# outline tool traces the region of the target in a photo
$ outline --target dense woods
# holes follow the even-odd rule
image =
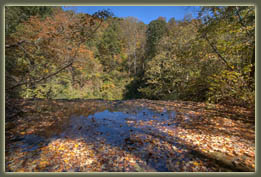
[[[255,98],[255,10],[254,6],[201,7],[197,19],[187,15],[183,20],[177,20],[173,18],[167,21],[163,16],[146,24],[133,17],[123,18],[115,17],[112,12],[106,10],[98,12],[92,15],[65,11],[60,7],[20,7],[10,6],[5,9],[6,18],[5,31],[5,75],[6,97],[11,98],[16,97],[29,98],[74,99],[74,98],[115,100],[141,98],[160,100],[184,100],[228,104],[254,108]]]

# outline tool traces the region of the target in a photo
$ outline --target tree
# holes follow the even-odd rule
[[[148,59],[150,59],[154,57],[157,53],[157,47],[160,40],[167,31],[167,28],[166,21],[162,20],[163,19],[159,19],[157,20],[151,21],[148,26],[146,33],[147,42],[146,43],[146,55]]]
[[[195,100],[200,100],[202,101],[205,97],[207,84],[206,86],[204,79],[200,79],[202,75],[201,74],[201,70],[204,65],[204,56],[198,52],[200,47],[203,47],[199,41],[195,41],[198,33],[198,27],[201,21],[195,20],[188,21],[184,20],[183,22],[175,23],[167,23],[168,33],[165,34],[158,43],[158,49],[157,53],[147,64],[148,66],[145,71],[143,79],[145,81],[145,85],[144,85],[138,89],[144,96],[153,99],[172,99]]]
[[[17,26],[17,31],[7,38],[6,53],[6,62],[7,60],[6,74],[7,78],[12,78],[12,80],[9,79],[7,83],[7,90],[11,90],[19,87],[23,87],[23,89],[35,89],[37,84],[46,82],[55,76],[62,74],[64,72],[71,73],[73,85],[76,81],[76,75],[83,61],[82,57],[86,60],[90,60],[92,56],[91,52],[86,47],[84,43],[93,37],[93,35],[101,25],[104,20],[110,16],[110,12],[101,11],[96,13],[92,16],[85,14],[75,14],[71,12],[65,12],[59,9],[54,12],[53,16],[42,19],[36,16],[32,16],[28,20]],[[22,44],[18,42],[23,41]]]
[[[122,33],[122,37],[126,44],[126,50],[128,61],[128,73],[130,74],[132,70],[135,76],[136,72],[137,74],[137,63],[139,63],[139,59],[138,57],[142,55],[142,49],[144,49],[145,41],[145,24],[141,22],[136,18],[130,17],[128,17],[124,19],[121,24]],[[134,67],[133,68],[133,69],[130,68]]]
[[[201,28],[201,35],[212,49],[218,59],[222,62],[224,67],[222,71],[219,75],[212,75],[210,83],[211,85],[209,95],[211,100],[217,102],[226,102],[228,101],[242,105],[250,104],[251,106],[254,102],[254,87],[255,60],[254,62],[255,54],[255,37],[254,33],[255,29],[255,16],[254,7],[250,6],[230,6],[228,7],[203,7],[201,13],[201,17],[204,22]]]
[[[103,34],[102,39],[99,43],[98,45],[99,55],[99,59],[103,65],[104,66],[104,70],[105,72],[109,72],[115,69],[117,63],[116,59],[118,54],[119,55],[120,54],[122,46],[122,42],[120,40],[119,33],[120,29],[119,26],[119,22],[115,20],[111,20],[110,24]]]
[[[11,33],[15,32],[16,30],[17,25],[27,20],[32,16],[39,16],[40,18],[44,18],[51,15],[54,9],[58,9],[59,7],[40,6],[6,6],[5,9],[5,34],[8,35]]]

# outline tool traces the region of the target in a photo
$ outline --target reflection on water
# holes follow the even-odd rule
[[[173,111],[156,112],[152,110],[143,108],[134,110],[122,111],[118,110],[112,113],[110,110],[105,110],[101,112],[97,112],[88,116],[72,116],[69,123],[68,128],[60,135],[63,137],[79,138],[80,137],[86,139],[86,141],[94,140],[99,141],[103,141],[108,144],[118,146],[126,143],[126,139],[132,134],[145,132],[144,131],[145,128],[155,129],[155,125],[165,126],[171,124],[167,122],[171,122],[177,114]]]
[[[140,120],[152,120],[153,118],[157,118],[162,120],[166,120],[171,118],[175,118],[175,112],[173,111],[165,111],[161,113],[152,111],[153,110],[148,109],[144,108],[146,109],[135,110],[133,111],[115,112],[111,112],[108,110],[106,110],[102,112],[98,112],[93,115],[89,115],[88,118],[93,117],[97,119],[107,118],[108,120],[117,121],[124,121],[126,118]]]
[[[24,151],[33,151],[37,149],[38,147],[39,149],[39,143],[43,142],[44,140],[45,139],[41,137],[33,134],[28,134],[30,135],[25,135],[22,141],[21,149],[22,147],[24,153]]]
[[[144,133],[149,130],[156,131],[159,125],[167,128],[166,129],[170,128],[169,125],[171,125],[171,128],[175,128],[175,123],[173,123],[177,112],[165,110],[162,112],[158,112],[144,107],[126,106],[121,106],[121,104],[115,104],[112,106],[107,105],[105,106],[91,106],[89,102],[89,109],[74,109],[74,106],[71,106],[71,113],[63,113],[59,112],[54,114],[54,118],[51,117],[51,111],[47,116],[43,116],[44,113],[29,112],[26,114],[27,118],[23,119],[24,123],[19,123],[17,128],[20,130],[26,131],[27,134],[9,137],[8,141],[17,142],[10,146],[20,149],[24,152],[28,152],[33,151],[56,139],[60,138],[83,139],[87,142],[102,141],[107,144],[117,146],[122,146],[131,135],[135,134]],[[47,111],[52,107],[53,109],[56,105],[58,110],[59,104],[53,105],[44,105]],[[30,124],[29,128],[25,129],[23,126]]]
[[[149,134],[154,133],[158,135],[165,133],[160,131],[158,127],[175,128],[175,123],[173,123],[176,116],[176,114],[174,111],[170,111],[156,112],[152,110],[145,108],[137,108],[135,109],[130,109],[126,110],[122,109],[109,109],[86,116],[72,116],[69,123],[68,127],[62,134],[63,138],[64,137],[75,139],[82,139],[87,143],[102,144],[106,144],[106,146],[115,147],[129,151],[130,148],[145,149],[150,144],[148,139],[151,135]],[[162,157],[157,160],[157,162],[152,161],[148,162],[148,166],[154,167],[158,171],[168,171],[166,164],[166,159]],[[141,165],[146,168],[145,164]]]

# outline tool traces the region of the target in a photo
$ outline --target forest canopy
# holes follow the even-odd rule
[[[178,21],[173,18],[168,21],[161,17],[146,24],[134,17],[122,18],[117,17],[107,10],[98,11],[92,15],[84,13],[77,13],[73,11],[65,11],[61,7],[33,6],[6,6],[5,12],[5,89],[7,98],[36,98],[59,99],[99,99],[114,100],[142,98],[160,100],[184,100],[228,104],[254,108],[255,100],[255,6],[215,6],[201,7],[197,18],[188,17]]]

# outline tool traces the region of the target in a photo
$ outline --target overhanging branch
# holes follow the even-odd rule
[[[38,83],[51,77],[56,75],[73,64],[73,62],[70,62],[70,63],[61,68],[55,72],[43,77],[39,79],[34,81],[33,83]],[[30,81],[26,81],[21,83],[20,83],[14,86],[8,88],[5,90],[10,90],[23,85],[30,83]]]
[[[210,41],[207,36],[208,35],[204,35],[205,38],[213,50],[218,56],[226,65],[228,68],[228,69],[232,71],[233,69],[228,63],[224,57],[219,53],[217,49]]]
[[[25,40],[21,40],[21,41],[16,42],[18,43],[13,44],[5,45],[5,48],[10,48],[18,46],[23,43],[25,42]]]

